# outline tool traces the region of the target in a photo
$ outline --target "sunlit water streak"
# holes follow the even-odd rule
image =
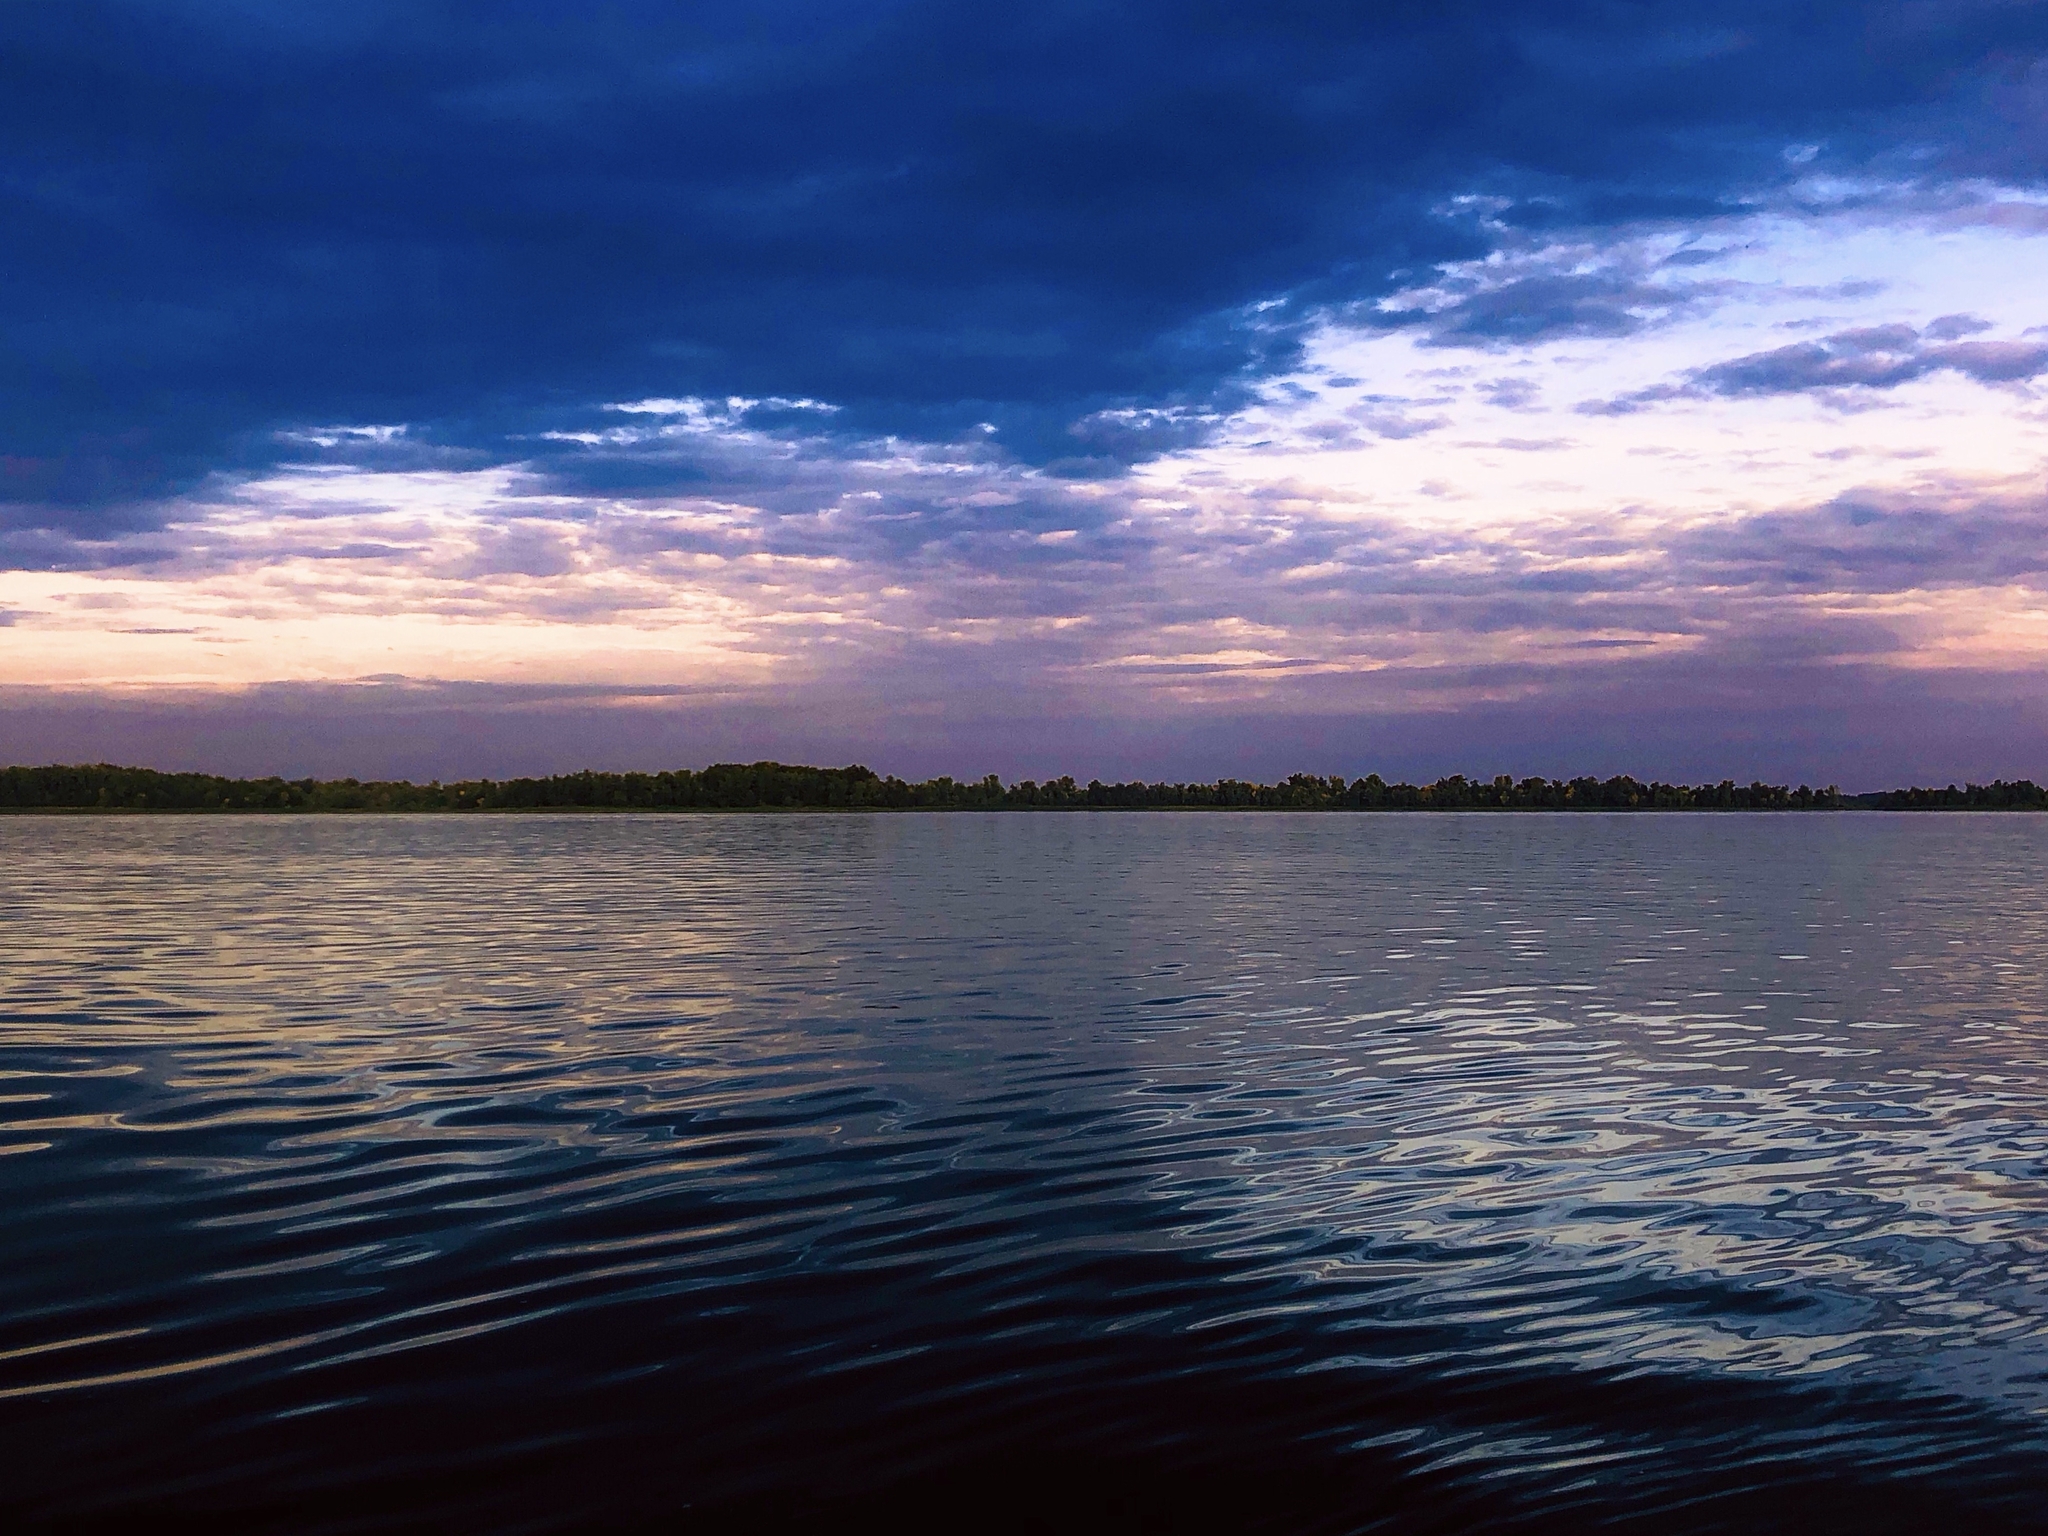
[[[250,1528],[530,1528],[886,1511],[904,1520],[1425,1529],[1497,1524],[1905,1528],[1971,1508],[1998,1527],[2029,1524],[2048,1479],[2048,928],[2039,897],[2048,818],[1221,815],[16,819],[0,823],[0,1419],[7,1475],[0,1511],[85,1525],[170,1507]]]

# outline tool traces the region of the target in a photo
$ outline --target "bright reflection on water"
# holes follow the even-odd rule
[[[2048,818],[1296,816],[1262,815],[4,820],[0,830],[0,1413],[8,1511],[85,1522],[174,1507],[247,1528],[501,1527],[889,1512],[909,1522],[1326,1527],[1641,1522],[1649,1529],[1916,1525],[1973,1505],[2005,1527],[2032,1520],[2048,1442],[2048,935],[2039,894]]]

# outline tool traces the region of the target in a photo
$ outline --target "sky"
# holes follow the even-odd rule
[[[2048,5],[2027,0],[1175,5],[271,3],[72,0],[0,13],[0,759],[421,779],[777,758],[972,778],[1613,773],[1881,787],[2048,773]]]

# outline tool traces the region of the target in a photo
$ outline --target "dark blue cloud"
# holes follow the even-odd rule
[[[208,475],[301,455],[278,431],[322,422],[410,423],[409,451],[530,458],[536,430],[596,420],[601,403],[645,395],[814,396],[843,406],[833,431],[951,441],[991,422],[1001,451],[1094,474],[1160,449],[1182,425],[1293,360],[1301,325],[1321,307],[1383,293],[1433,262],[1482,254],[1503,225],[1586,227],[1740,206],[1792,173],[1787,141],[1823,143],[1832,162],[1865,166],[1911,149],[1913,173],[2039,178],[2048,151],[2033,117],[2048,8],[1994,3],[1473,3],[963,7],[933,3],[546,6],[369,2],[328,8],[79,0],[0,13],[0,498],[9,524],[110,532],[150,499]],[[1531,289],[1466,313],[1476,339],[1626,327],[1628,295]],[[1116,410],[1155,411],[1151,427],[1079,441]],[[1472,190],[1498,197],[1490,225],[1444,208]],[[640,461],[627,480],[688,470]]]
[[[1542,273],[1483,288],[1434,309],[1383,311],[1371,316],[1383,324],[1421,326],[1425,344],[1440,347],[1516,345],[1567,337],[1615,338],[1629,336],[1694,307],[1715,293],[1715,285],[1654,283],[1634,272],[1619,271]]]
[[[2048,339],[1956,340],[1989,328],[1988,323],[1967,315],[1947,315],[1932,322],[1923,330],[1901,323],[1848,329],[1817,339],[1758,352],[1688,372],[1680,382],[1659,385],[1611,400],[1585,402],[1577,409],[1589,415],[1627,414],[1659,402],[1717,396],[1728,398],[1890,389],[1943,371],[1958,374],[1984,384],[2012,383],[2048,374]]]

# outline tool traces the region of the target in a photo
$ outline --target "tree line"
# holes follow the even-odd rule
[[[1226,778],[1212,783],[1091,782],[936,778],[916,783],[858,766],[827,768],[761,762],[649,773],[577,773],[545,777],[428,782],[223,777],[100,764],[0,768],[0,811],[437,812],[571,809],[598,811],[771,810],[1129,810],[1208,809],[1365,811],[1908,810],[2048,810],[2048,792],[2028,780],[1844,796],[1838,789],[1733,782],[1693,785],[1642,782],[1628,776],[1564,779],[1450,776],[1428,784],[1388,783],[1377,774],[1355,779],[1299,773],[1272,785]]]
[[[1859,808],[1912,811],[1993,810],[2048,810],[2048,790],[2025,779],[2013,781],[1997,780],[1988,785],[1970,784],[1960,788],[1952,783],[1944,788],[1911,788],[1847,797]]]

